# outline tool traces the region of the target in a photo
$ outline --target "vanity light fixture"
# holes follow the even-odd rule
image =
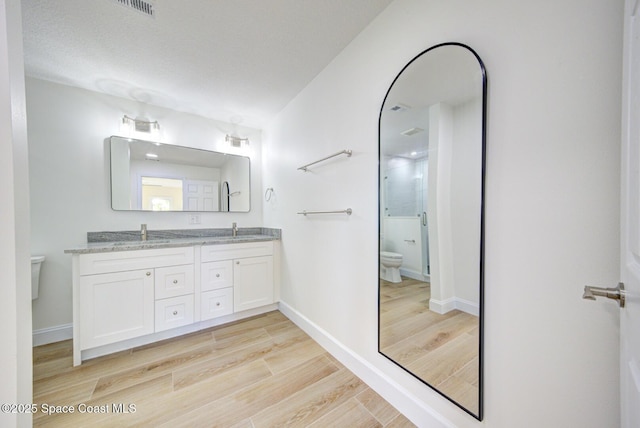
[[[243,146],[248,146],[249,144],[249,139],[247,138],[243,138],[237,137],[227,134],[225,138],[225,142],[229,143],[231,147],[239,148]]]
[[[122,124],[121,131],[130,137],[140,138],[148,140],[160,140],[160,127],[158,121],[152,121],[136,118],[132,118],[126,115],[124,115],[122,119]]]

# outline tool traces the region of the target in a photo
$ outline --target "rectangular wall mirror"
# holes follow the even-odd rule
[[[247,157],[173,145],[113,136],[110,140],[111,170],[111,202],[113,210],[152,211],[227,212],[250,212],[250,159]]]

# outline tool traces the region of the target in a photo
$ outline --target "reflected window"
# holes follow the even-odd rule
[[[156,177],[141,177],[141,198],[143,210],[162,211],[181,211],[183,206],[183,181],[179,179],[175,179]]]

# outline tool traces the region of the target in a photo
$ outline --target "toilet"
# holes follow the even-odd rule
[[[32,300],[38,299],[39,285],[39,280],[41,265],[45,261],[45,256],[31,256],[31,284]]]
[[[399,269],[402,264],[403,258],[402,254],[392,252],[382,251],[380,254],[380,275],[381,279],[394,283],[399,283],[402,281]]]

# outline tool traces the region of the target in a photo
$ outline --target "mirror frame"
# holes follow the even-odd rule
[[[250,157],[231,153],[220,152],[211,150],[160,142],[145,140],[117,135],[113,135],[106,140],[108,149],[109,161],[109,182],[110,206],[113,211],[120,212],[156,212],[185,213],[189,212],[208,213],[245,213],[251,211],[251,187],[252,183],[251,170],[251,161]],[[187,210],[189,209],[160,211],[138,208],[119,208],[114,207],[114,162],[113,155],[114,139],[125,141],[131,144],[136,142],[149,145],[169,147],[172,150],[180,150],[194,154],[194,155],[203,154],[219,155],[223,158],[232,158],[242,160],[246,160],[247,166],[246,177],[247,185],[246,210],[230,210],[230,202],[229,185],[227,181],[220,182],[218,190],[219,210]],[[226,183],[227,194],[223,196],[223,189]],[[131,200],[131,193],[127,196]],[[224,202],[223,197],[227,199]]]
[[[378,353],[451,402],[479,421],[483,421],[484,347],[484,288],[485,218],[484,207],[485,203],[486,151],[487,105],[487,76],[485,67],[483,62],[477,53],[467,45],[456,42],[447,42],[435,45],[419,53],[404,66],[393,80],[386,93],[380,109],[378,125],[378,254]],[[479,365],[478,382],[478,410],[477,414],[468,409],[382,352],[381,347],[381,320],[380,311],[381,307],[380,268],[380,260],[379,256],[381,249],[380,237],[382,222],[381,214],[382,204],[381,192],[382,176],[380,169],[382,162],[382,143],[381,139],[382,123],[382,117],[387,99],[394,86],[404,71],[418,59],[429,52],[445,46],[457,46],[468,50],[477,60],[482,75],[482,94],[481,159],[480,227],[479,282],[479,331],[478,354]]]

